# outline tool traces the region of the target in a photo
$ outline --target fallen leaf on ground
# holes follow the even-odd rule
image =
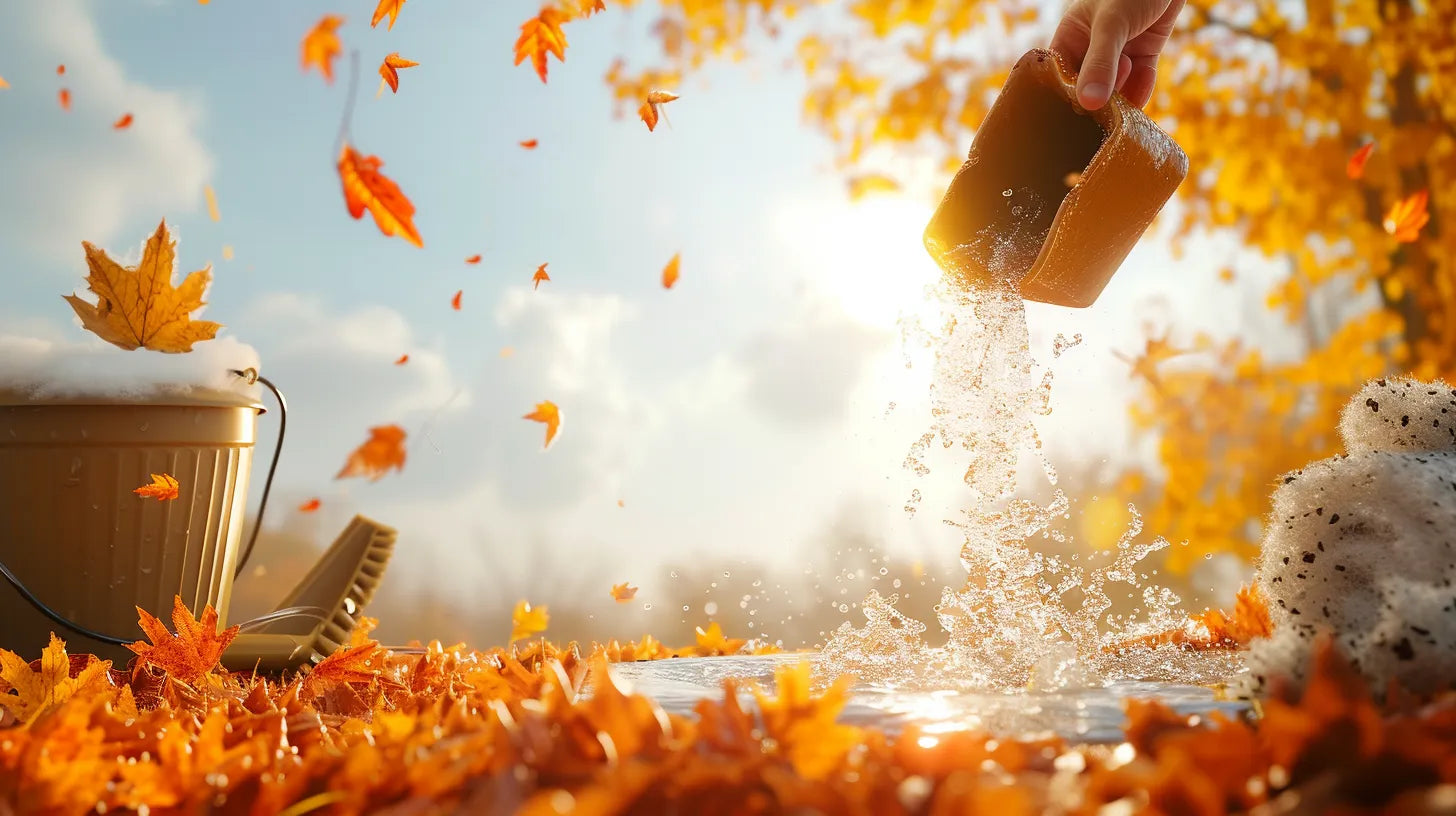
[[[622,583],[613,585],[610,591],[611,597],[616,601],[620,603],[624,603],[634,599],[638,591],[637,587],[630,586],[626,581]]]
[[[391,30],[400,12],[402,6],[408,0],[379,0],[371,20],[371,27],[376,27],[387,14],[390,18],[386,30]]]
[[[515,44],[515,66],[529,59],[543,84],[547,81],[547,54],[554,54],[559,62],[564,62],[564,52],[568,44],[561,26],[567,21],[560,10],[549,6],[542,9],[539,14],[521,25],[521,32]]]
[[[45,713],[80,692],[107,690],[111,686],[107,672],[112,664],[92,657],[82,670],[72,678],[72,658],[67,655],[64,643],[52,631],[49,644],[42,652],[38,670],[33,670],[28,662],[11,652],[0,649],[0,677],[15,693],[0,693],[0,710],[7,710],[14,715],[21,725],[29,725]]]
[[[549,614],[546,606],[532,607],[527,601],[523,600],[518,602],[513,611],[512,618],[512,629],[508,644],[513,644],[517,641],[545,631],[549,623]]]
[[[369,428],[370,438],[353,451],[335,479],[364,476],[376,482],[392,469],[402,471],[406,460],[406,450],[404,444],[406,433],[398,424]]]
[[[1430,216],[1427,207],[1429,195],[1428,190],[1423,190],[1404,199],[1397,201],[1386,214],[1383,225],[1386,231],[1393,236],[1397,242],[1408,243],[1417,241],[1421,229],[1429,222]]]
[[[336,32],[338,28],[344,21],[343,17],[331,14],[325,16],[306,34],[301,44],[301,65],[305,72],[312,67],[317,68],[329,84],[333,82],[333,62],[342,52],[342,44]]]
[[[405,59],[400,57],[396,51],[386,56],[380,66],[379,71],[381,76],[393,92],[397,93],[399,83],[398,70],[419,66],[418,62]]]
[[[465,263],[473,265],[481,263],[482,257],[480,254],[476,254],[465,259]]]
[[[518,142],[522,148],[529,150],[535,149],[539,143],[537,139],[529,139]]]
[[[402,355],[393,363],[396,365],[403,365],[409,362],[410,357],[407,353]]]
[[[179,482],[169,474],[151,474],[152,483],[137,488],[133,491],[136,495],[146,498],[154,498],[160,501],[176,500],[179,496]]]
[[[639,116],[647,126],[650,132],[654,131],[662,114],[661,106],[678,99],[677,95],[664,91],[650,91],[647,96],[646,100],[638,111]]]
[[[378,682],[381,678],[379,665],[386,653],[377,642],[369,641],[363,643],[338,649],[316,664],[305,677],[300,689],[300,696],[307,698],[316,696],[330,686],[341,684]]]
[[[745,643],[746,639],[726,638],[720,624],[713,620],[706,630],[701,627],[696,627],[696,646],[701,656],[709,656],[734,654],[741,650]]]
[[[524,419],[544,423],[546,426],[544,447],[549,447],[557,434],[561,420],[559,409],[554,403],[548,400],[537,404],[534,411],[523,416]]]
[[[129,350],[140,348],[171,353],[189,352],[194,343],[213,338],[222,325],[211,321],[192,321],[190,314],[206,305],[202,298],[211,278],[210,266],[189,274],[178,288],[172,285],[176,263],[176,244],[163,220],[153,235],[146,240],[140,262],[134,267],[124,268],[111,259],[104,251],[88,242],[83,242],[89,273],[86,279],[89,290],[98,297],[95,306],[75,295],[64,295],[86,328],[113,345]]]
[[[200,619],[195,618],[179,596],[174,596],[172,619],[175,634],[171,632],[153,615],[138,607],[139,625],[152,642],[137,641],[127,647],[145,662],[157,666],[176,678],[191,684],[215,668],[223,652],[240,631],[240,627],[235,625],[219,632],[217,628],[219,617],[217,612],[210,604],[206,605]]]
[[[113,124],[113,128],[117,130],[122,130],[130,127],[133,121],[133,115],[130,113],[126,113],[116,120]]]
[[[680,253],[674,255],[662,271],[662,286],[666,289],[671,289],[675,284],[679,278],[680,264]]]
[[[58,100],[61,108],[66,111],[69,111],[71,107],[71,95],[69,89],[61,88],[58,93]]]
[[[873,194],[895,193],[902,189],[900,183],[894,179],[882,174],[866,174],[853,177],[848,180],[849,198],[853,203]]]
[[[366,210],[371,214],[380,231],[387,236],[399,236],[417,247],[423,248],[423,242],[412,221],[415,210],[414,205],[402,192],[396,183],[378,171],[383,163],[377,156],[364,156],[345,143],[343,147],[337,165],[349,213],[355,220],[360,219]]]
[[[1363,176],[1366,165],[1377,143],[1372,141],[1359,148],[1349,159],[1346,170],[1347,176],[1351,179],[1359,179]]]
[[[458,290],[451,300],[451,305],[453,309],[457,311],[461,310],[462,299],[463,295],[463,290]]]
[[[547,264],[543,262],[538,268],[533,275],[533,290],[539,288],[539,283],[552,280],[546,270]]]
[[[321,500],[318,498],[312,498],[298,506],[299,512],[306,513],[311,513],[317,511],[321,506]]]

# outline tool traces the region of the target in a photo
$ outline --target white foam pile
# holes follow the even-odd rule
[[[98,340],[87,342],[60,342],[28,337],[0,335],[0,402],[77,398],[124,400],[143,399],[160,393],[179,395],[200,391],[218,391],[256,398],[257,387],[228,372],[260,367],[256,350],[228,336],[196,344],[190,353],[172,354],[143,350],[127,351]]]
[[[1345,407],[1339,429],[1348,453],[1314,463],[1285,477],[1275,492],[1257,580],[1270,602],[1274,636],[1254,643],[1247,659],[1255,691],[1274,676],[1302,677],[1316,638],[1327,631],[1377,691],[1393,679],[1412,692],[1429,692],[1450,686],[1456,679],[1456,392],[1447,383],[1395,378],[1369,382]]]

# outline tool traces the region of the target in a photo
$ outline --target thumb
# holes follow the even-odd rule
[[[1130,25],[1124,16],[1103,6],[1092,22],[1089,46],[1078,77],[1078,97],[1083,107],[1089,110],[1100,109],[1110,98],[1117,78],[1120,59],[1128,38]]]

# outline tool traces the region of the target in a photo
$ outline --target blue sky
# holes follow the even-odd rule
[[[543,546],[590,586],[632,579],[648,598],[663,559],[733,555],[764,566],[792,564],[821,532],[848,519],[882,537],[897,557],[952,562],[958,542],[937,520],[955,507],[959,474],[937,474],[945,506],[906,520],[901,508],[915,481],[899,467],[907,448],[928,426],[926,364],[905,370],[896,315],[924,309],[920,287],[936,275],[918,240],[934,198],[878,199],[851,206],[826,142],[799,123],[802,82],[771,59],[713,66],[688,81],[655,134],[634,117],[614,119],[603,75],[615,56],[650,65],[651,4],[571,24],[566,63],[551,62],[549,85],[511,61],[511,44],[535,0],[423,0],[407,5],[393,30],[368,28],[373,1],[49,0],[16,8],[0,36],[0,140],[0,335],[93,346],[59,296],[84,287],[83,238],[129,258],[163,216],[179,237],[180,272],[215,265],[206,318],[226,323],[225,334],[252,347],[291,401],[290,432],[268,525],[298,525],[323,541],[357,511],[401,528],[392,592],[423,592],[428,581],[465,610],[479,604],[480,584]],[[1125,427],[1126,372],[1110,352],[1137,348],[1144,326],[1237,326],[1258,291],[1210,290],[1213,262],[1172,261],[1157,234],[1142,245],[1093,310],[1030,309],[1033,350],[1048,359],[1054,334],[1084,332],[1088,342],[1057,361],[1055,411],[1042,428],[1057,464],[1098,463],[1135,455]],[[299,68],[299,41],[323,13],[342,13],[345,49],[359,49],[362,74],[352,140],[414,199],[424,250],[347,217],[332,152],[349,79],[346,53],[331,85]],[[411,431],[407,469],[376,484],[331,480],[369,426],[393,422]],[[540,426],[520,419],[540,399],[556,400],[565,417],[559,442],[543,453]],[[376,98],[378,62],[390,51],[422,63],[402,73],[400,92]],[[682,282],[664,292],[659,270],[681,251]],[[324,500],[317,518],[300,518],[291,508],[312,495]],[[209,220],[203,186],[215,188],[222,218]],[[530,274],[545,261],[553,280],[532,292]],[[74,110],[61,112],[54,96],[70,87]],[[127,132],[109,128],[124,111],[136,118]],[[447,305],[455,290],[465,291],[460,313]],[[265,416],[260,461],[272,436]]]

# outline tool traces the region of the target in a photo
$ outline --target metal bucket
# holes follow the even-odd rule
[[[41,604],[82,627],[114,636],[103,641],[66,631],[44,615],[13,586],[0,583],[0,646],[28,657],[38,656],[54,629],[73,653],[90,652],[125,664],[132,653],[110,641],[137,632],[137,606],[165,617],[177,594],[193,611],[211,603],[225,623],[239,552],[258,416],[263,404],[235,392],[190,392],[129,401],[102,399],[0,400],[0,561]],[[132,492],[161,472],[177,477],[180,496],[171,502],[145,499]]]

